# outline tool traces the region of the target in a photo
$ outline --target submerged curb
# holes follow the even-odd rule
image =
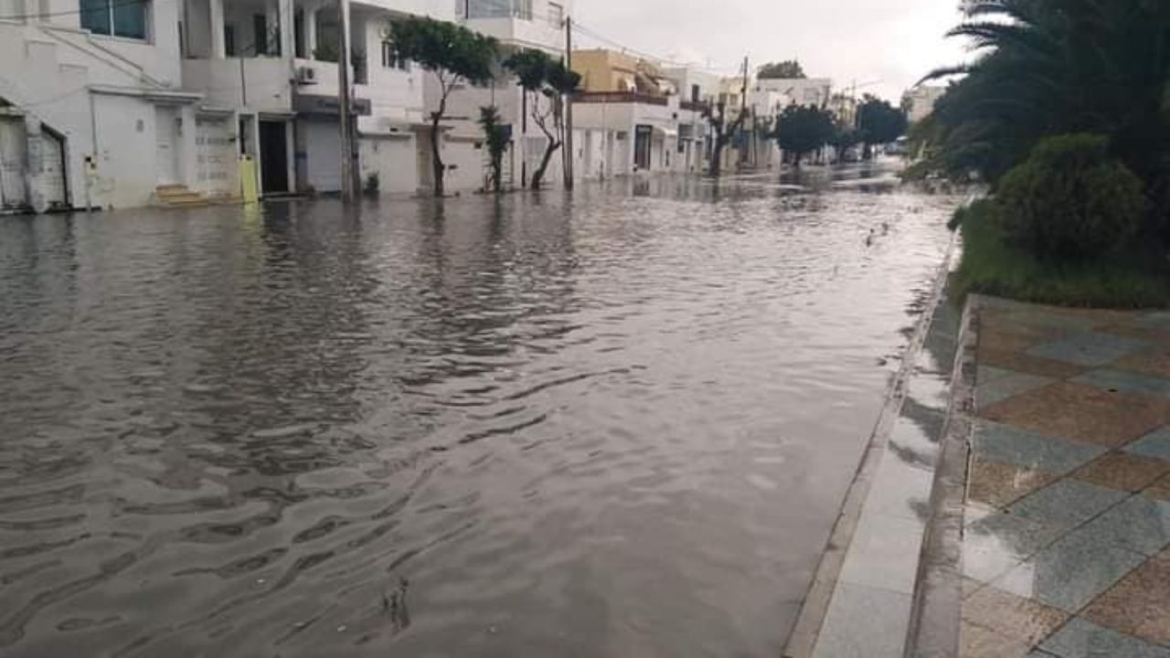
[[[978,342],[980,298],[973,295],[967,301],[959,329],[947,418],[941,439],[940,454],[930,501],[931,514],[928,520],[921,553],[905,653],[905,658],[956,658],[960,651],[960,616],[962,593],[962,538],[964,506],[975,408],[976,360]]]
[[[818,644],[840,583],[840,577],[875,479],[886,453],[891,434],[900,418],[918,362],[942,304],[946,304],[944,291],[955,245],[953,240],[940,268],[924,312],[904,353],[902,366],[893,379],[882,411],[866,446],[799,612],[796,622],[782,652],[782,658],[804,658],[823,657],[826,651],[818,649]],[[958,601],[956,597],[955,617],[957,639]],[[961,515],[962,492],[960,487],[959,510]],[[903,634],[906,628],[903,624],[897,632]],[[962,470],[965,478],[965,462]]]

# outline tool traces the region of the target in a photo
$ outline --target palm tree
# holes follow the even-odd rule
[[[921,129],[935,144],[933,164],[954,174],[977,169],[993,181],[1024,158],[1041,137],[1058,133],[1091,132],[1109,135],[1113,152],[1144,178],[1152,195],[1170,201],[1170,3],[1163,0],[970,0],[963,5],[967,21],[950,32],[951,36],[971,38],[979,55],[972,64],[935,71],[927,79],[966,74],[939,102],[934,118]],[[1159,204],[1165,214],[1170,204]]]

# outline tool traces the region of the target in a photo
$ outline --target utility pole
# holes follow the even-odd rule
[[[565,189],[571,192],[574,188],[574,168],[575,156],[574,141],[573,100],[572,93],[570,91],[565,102],[565,127],[566,133],[565,138],[564,163],[563,168]],[[570,14],[565,20],[566,52],[566,67],[568,71],[572,72],[572,18]]]
[[[745,55],[743,66],[743,82],[741,92],[741,119],[739,123],[739,129],[742,135],[743,133],[747,115],[747,101],[749,66],[749,57]],[[738,158],[737,159],[737,169],[742,170],[744,167],[744,163],[746,152],[740,153],[737,147]]]
[[[350,9],[349,0],[338,0],[340,9],[339,34],[339,108],[342,149],[341,159],[342,198],[345,203],[352,203],[357,199],[354,165],[354,133],[350,79]]]

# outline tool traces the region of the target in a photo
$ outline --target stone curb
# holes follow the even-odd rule
[[[972,294],[966,304],[958,335],[955,366],[950,387],[950,401],[930,503],[931,509],[921,553],[905,653],[905,658],[957,658],[960,653],[960,610],[962,595],[962,544],[963,518],[975,402],[976,365],[981,298]]]
[[[837,587],[839,578],[875,476],[886,450],[890,434],[900,415],[918,359],[933,323],[938,306],[943,300],[949,267],[956,243],[952,241],[935,282],[930,301],[904,353],[902,367],[895,376],[886,397],[886,402],[863,453],[799,612],[797,619],[784,647],[781,658],[812,658]]]

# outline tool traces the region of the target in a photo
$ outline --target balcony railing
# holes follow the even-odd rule
[[[627,103],[666,106],[670,103],[667,97],[633,92],[579,92],[572,97],[575,103]]]

